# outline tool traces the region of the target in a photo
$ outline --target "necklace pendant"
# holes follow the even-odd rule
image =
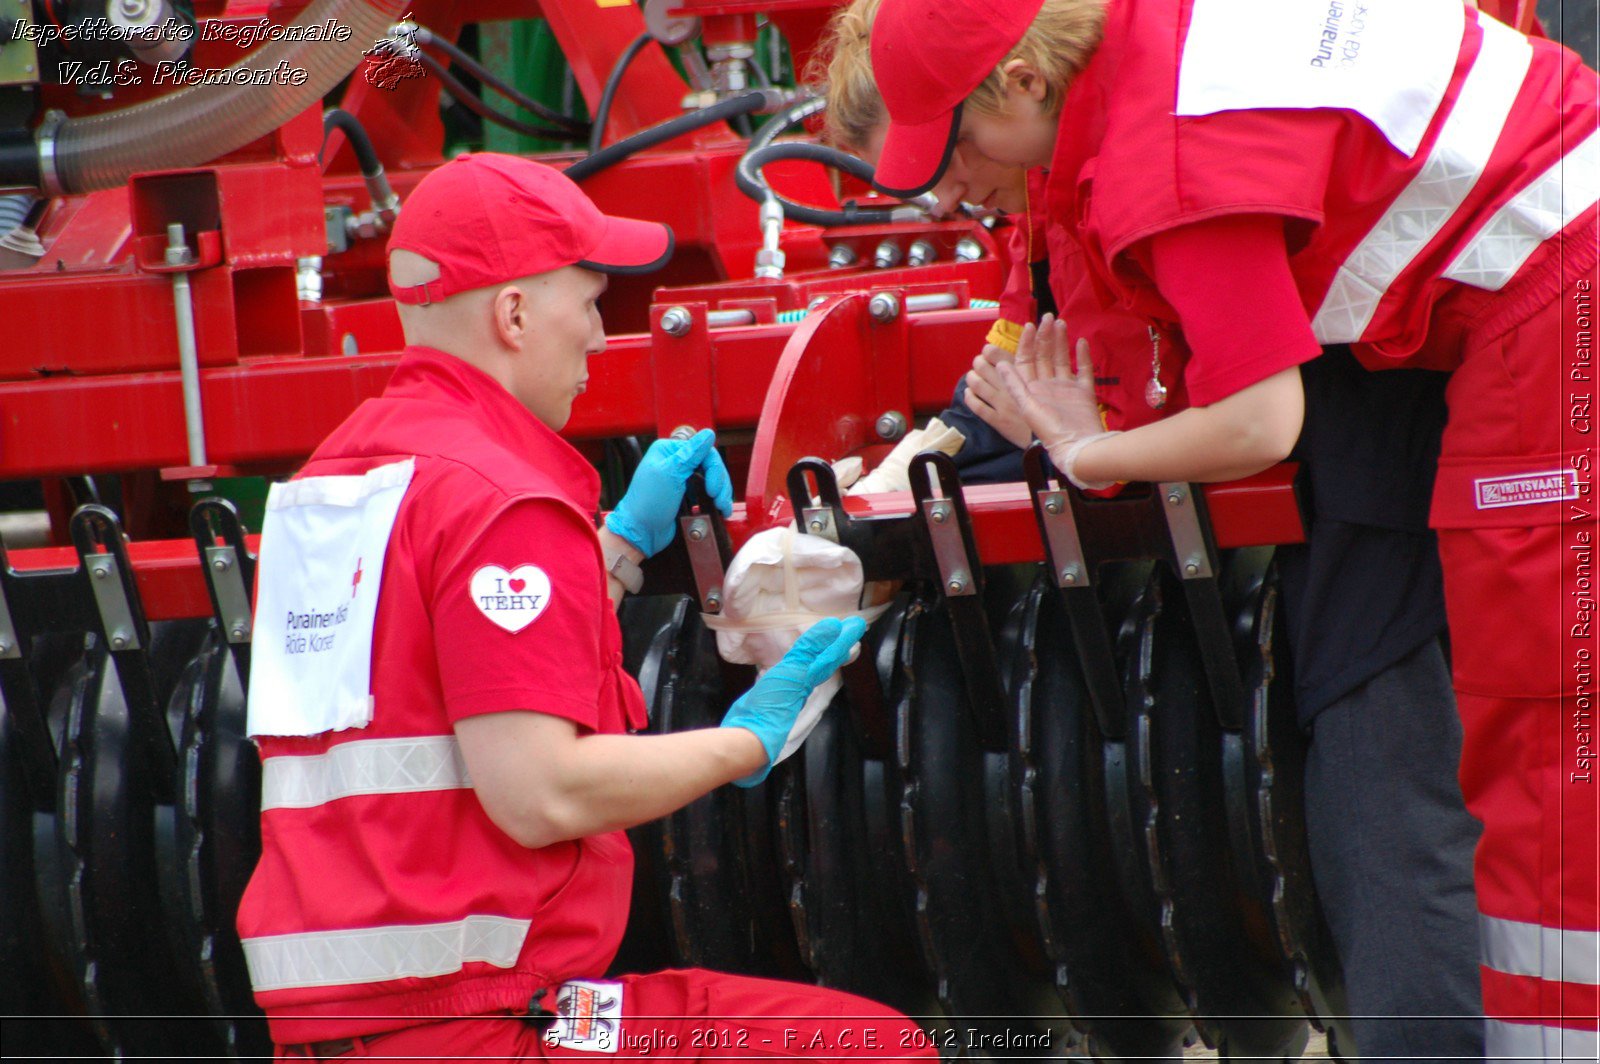
[[[1168,390],[1158,377],[1152,377],[1148,383],[1145,392],[1145,398],[1148,405],[1153,409],[1160,410],[1166,406]]]

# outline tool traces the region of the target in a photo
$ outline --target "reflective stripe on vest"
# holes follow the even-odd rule
[[[1533,1062],[1566,1062],[1595,1061],[1600,1044],[1595,1031],[1541,1026],[1488,1019],[1485,1031],[1485,1064],[1511,1064],[1514,1060],[1526,1064]]]
[[[470,962],[484,962],[507,970],[516,964],[532,920],[474,914],[457,921],[432,924],[385,926],[347,930],[300,933],[244,939],[242,944],[253,987],[257,993],[298,988],[359,984],[413,977],[435,977],[454,973]]]
[[[1600,984],[1600,932],[1552,928],[1533,923],[1502,919],[1479,914],[1482,960],[1486,967],[1506,974],[1588,985]]]
[[[1482,176],[1532,62],[1532,49],[1526,37],[1485,15],[1479,18],[1483,33],[1481,48],[1422,168],[1340,266],[1312,322],[1314,334],[1322,344],[1359,341],[1393,282],[1448,222]]]
[[[1500,208],[1474,237],[1446,271],[1445,278],[1489,290],[1501,290],[1540,245],[1600,201],[1600,132],[1591,134]]]
[[[309,808],[354,795],[393,794],[465,788],[472,785],[455,736],[420,737],[344,742],[317,756],[273,756],[262,762],[262,811],[278,808]]]

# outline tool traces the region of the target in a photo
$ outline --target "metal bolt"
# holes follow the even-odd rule
[[[898,411],[891,410],[884,413],[876,420],[875,429],[880,438],[890,442],[898,440],[906,434],[908,427],[907,418]]]
[[[219,556],[214,559],[212,564],[214,569],[218,571],[225,571],[231,567],[231,559],[226,556]]]
[[[1192,576],[1199,574],[1199,565],[1195,562],[1191,561],[1185,564],[1184,570],[1187,575]]]
[[[701,541],[705,538],[706,532],[704,521],[697,520],[690,525],[688,533],[689,539],[697,542]]]
[[[1183,494],[1181,490],[1173,489],[1167,496],[1167,501],[1170,505],[1177,506],[1182,504],[1183,500]]]
[[[809,526],[813,533],[820,533],[826,528],[826,524],[821,518],[815,518],[810,521]]]
[[[1077,583],[1078,571],[1077,566],[1069,565],[1062,570],[1062,582],[1070,585]]]
[[[193,260],[193,256],[187,246],[185,228],[181,223],[171,223],[166,228],[168,244],[164,252],[164,260],[167,265],[175,266],[190,264]]]
[[[918,239],[912,243],[907,253],[907,266],[916,268],[926,265],[936,258],[936,249],[930,241]]]
[[[854,266],[857,261],[857,255],[853,248],[846,244],[840,243],[832,246],[829,253],[828,264],[830,269],[844,269]]]
[[[947,584],[947,588],[950,593],[954,594],[962,592],[965,588],[965,582],[961,577],[957,576],[951,578]]]
[[[236,625],[230,629],[230,636],[235,640],[242,640],[246,633],[245,628],[241,625]]]
[[[670,434],[669,438],[679,441],[684,441],[690,439],[696,434],[697,430],[692,426],[685,424],[674,428]]]
[[[950,515],[949,507],[942,504],[932,508],[930,516],[935,523],[941,524],[947,521]]]
[[[681,306],[674,306],[665,311],[660,320],[662,330],[670,336],[681,337],[689,332],[693,323],[693,318],[688,308]]]
[[[886,269],[897,266],[901,262],[902,254],[900,246],[892,240],[884,240],[876,248],[874,252],[874,263],[877,268]]]
[[[954,250],[954,255],[957,261],[964,262],[971,262],[981,260],[984,256],[983,246],[977,241],[969,237],[965,237],[958,241]]]
[[[709,610],[719,610],[721,606],[722,602],[719,591],[713,590],[706,595],[706,605]]]
[[[900,302],[892,293],[880,292],[873,295],[869,301],[868,312],[872,320],[881,324],[890,322],[897,318],[900,312]]]
[[[116,634],[111,637],[110,642],[112,648],[116,650],[121,650],[126,648],[128,644],[128,638],[121,634]]]
[[[1045,509],[1048,514],[1055,515],[1061,514],[1064,510],[1064,502],[1062,498],[1059,494],[1051,494],[1046,497],[1045,505]]]
[[[108,569],[103,566],[97,566],[92,569],[92,574],[95,579],[105,579],[108,575]]]

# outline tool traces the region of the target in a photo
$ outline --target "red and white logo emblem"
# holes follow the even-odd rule
[[[484,616],[507,632],[514,634],[525,628],[538,618],[547,607],[551,596],[551,582],[543,570],[531,564],[524,564],[509,570],[498,566],[485,566],[478,569],[471,578],[469,590],[473,603]]]
[[[1479,478],[1475,480],[1477,496],[1476,503],[1478,510],[1577,499],[1580,494],[1575,470],[1557,470],[1490,478]]]

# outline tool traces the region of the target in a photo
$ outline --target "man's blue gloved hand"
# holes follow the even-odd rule
[[[811,691],[845,663],[866,629],[866,622],[857,616],[842,620],[832,618],[823,619],[807,630],[778,663],[760,677],[754,685],[730,707],[722,723],[722,727],[742,727],[756,734],[767,751],[768,761],[759,771],[734,782],[741,787],[753,786],[764,780],[785,745],[795,721]]]
[[[631,543],[649,558],[671,543],[677,528],[677,520],[687,481],[694,472],[703,471],[708,492],[725,518],[732,515],[732,488],[730,476],[715,446],[715,433],[704,428],[688,440],[659,439],[650,445],[623,498],[605,520],[606,528]]]

